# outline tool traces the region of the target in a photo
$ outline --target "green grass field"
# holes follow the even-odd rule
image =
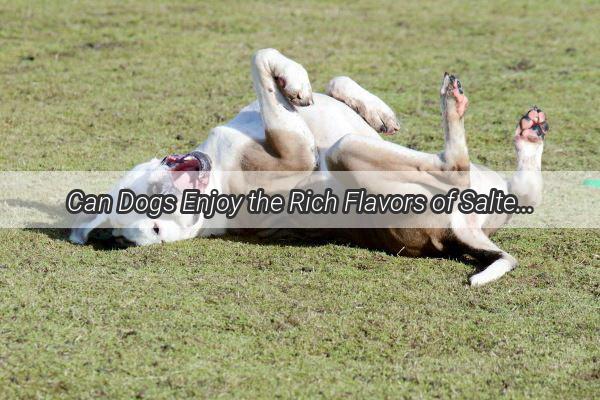
[[[520,261],[521,267],[496,283],[476,290],[466,284],[475,267],[460,260],[403,258],[337,244],[282,242],[263,243],[236,238],[200,239],[159,246],[110,250],[69,244],[64,231],[0,230],[0,398],[169,398],[178,397],[305,398],[428,397],[485,398],[597,398],[600,391],[600,232],[591,230],[513,230],[500,231],[495,240]],[[426,151],[437,151],[443,147],[437,92],[443,71],[458,73],[470,99],[467,126],[472,160],[504,171],[515,167],[512,136],[517,118],[534,103],[546,110],[551,126],[543,159],[546,170],[600,170],[599,124],[600,40],[600,6],[597,1],[397,2],[195,2],[69,1],[37,2],[3,0],[0,7],[0,170],[125,170],[149,158],[196,147],[212,127],[227,120],[253,98],[248,62],[255,49],[274,47],[305,65],[317,91],[334,75],[347,74],[391,104],[403,122],[402,132],[390,140]]]

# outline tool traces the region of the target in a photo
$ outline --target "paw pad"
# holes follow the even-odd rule
[[[542,141],[549,130],[549,126],[547,122],[545,113],[535,105],[520,119],[517,131],[517,135],[528,140],[528,141],[535,142]]]
[[[448,74],[447,71],[444,75],[441,92],[441,96],[446,96],[446,98],[453,99],[456,103],[456,110],[460,118],[465,114],[468,104],[468,98],[464,95],[464,91],[461,83],[454,75]]]

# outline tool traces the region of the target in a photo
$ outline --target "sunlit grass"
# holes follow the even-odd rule
[[[495,284],[475,290],[465,284],[475,266],[456,260],[403,258],[340,245],[247,240],[243,238],[198,239],[167,245],[117,250],[74,246],[65,241],[65,232],[0,230],[0,397],[141,397],[152,398],[193,397],[485,397],[590,398],[599,392],[598,350],[600,259],[599,231],[567,230],[504,230],[495,240],[519,260],[522,266]],[[419,149],[436,152],[443,147],[437,93],[443,71],[458,73],[471,100],[467,122],[471,159],[503,171],[514,167],[512,135],[518,116],[535,103],[548,113],[551,129],[544,152],[545,170],[600,170],[598,84],[600,80],[599,7],[593,2],[374,2],[162,2],[3,2],[0,6],[0,168],[7,170],[122,170],[148,159],[196,147],[212,127],[228,119],[253,98],[248,59],[257,48],[275,47],[305,65],[317,91],[334,75],[347,74],[391,104],[403,121],[402,133],[391,140]]]

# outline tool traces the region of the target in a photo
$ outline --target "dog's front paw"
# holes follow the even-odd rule
[[[307,72],[303,66],[291,60],[286,59],[284,64],[277,68],[278,71],[276,76],[274,77],[281,92],[293,105],[300,106],[307,106],[313,104],[312,88],[311,87]]]
[[[261,74],[268,74],[272,78],[280,93],[284,97],[292,104],[296,106],[307,106],[313,104],[312,90],[308,74],[304,67],[298,63],[281,54],[278,50],[271,48],[258,50],[253,57],[253,63]],[[270,86],[267,90],[272,91]]]
[[[350,78],[345,76],[341,76],[335,78],[330,81],[326,90],[327,94],[349,106],[361,116],[372,128],[381,133],[389,135],[393,134],[400,129],[400,125],[393,110],[384,102],[379,98],[363,88]]]
[[[373,95],[373,98],[365,104],[363,117],[367,122],[379,132],[387,135],[391,135],[397,132],[400,128],[400,126],[394,112],[382,101]]]

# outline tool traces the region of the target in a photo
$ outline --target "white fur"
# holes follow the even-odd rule
[[[318,169],[326,171],[325,155],[330,149],[335,158],[335,151],[343,142],[342,138],[352,136],[353,140],[363,140],[377,149],[394,150],[400,157],[412,159],[418,165],[438,165],[441,161],[438,156],[419,152],[383,141],[373,127],[381,124],[394,127],[395,115],[387,105],[346,77],[336,78],[330,82],[328,92],[331,96],[312,93],[307,73],[303,67],[272,49],[258,51],[254,58],[252,73],[258,99],[243,109],[230,121],[213,129],[206,140],[195,149],[211,157],[213,170],[207,191],[214,189],[228,193],[231,185],[220,171],[235,171],[243,150],[250,142],[265,141],[265,120],[273,127],[295,131],[314,148],[318,159]],[[84,244],[91,230],[110,223],[115,233],[139,245],[174,241],[200,236],[221,235],[225,233],[224,221],[217,216],[210,220],[197,216],[174,214],[157,222],[133,213],[121,215],[113,213],[82,222],[71,232],[71,242]],[[471,285],[479,286],[497,279],[516,266],[516,260],[496,246],[481,231],[489,217],[484,215],[463,215],[456,212],[449,216],[439,216],[435,218],[446,218],[461,240],[490,250],[502,252],[502,257],[471,278]],[[519,171],[510,183],[512,189],[529,204],[538,204],[541,191],[541,175],[535,175],[540,172],[542,147],[526,144],[517,146]],[[128,188],[137,193],[146,193],[151,185],[167,185],[166,170],[157,158],[137,166],[125,176],[113,190],[113,196],[122,188]],[[489,192],[490,188],[507,189],[506,180],[478,166],[471,165],[471,186],[478,192]],[[273,103],[269,93],[274,94],[281,101],[283,97],[296,95],[304,101],[310,99],[312,106],[290,109]],[[463,132],[458,143],[446,151],[451,152],[466,146]],[[285,90],[278,91],[276,77],[285,78]],[[364,119],[351,108],[366,108]],[[334,99],[344,97],[344,102]]]
[[[510,261],[502,258],[495,261],[483,271],[474,275],[470,279],[470,284],[475,287],[482,286],[488,283],[495,281],[514,268]]]

